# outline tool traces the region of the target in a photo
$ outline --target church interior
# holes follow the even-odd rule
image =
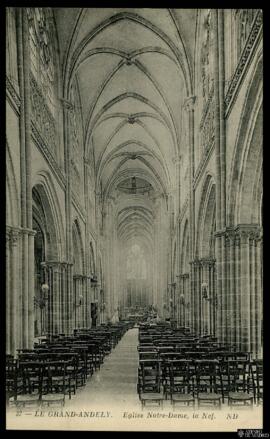
[[[262,404],[263,394],[262,199],[262,62],[262,11],[258,9],[194,9],[7,7],[6,14],[6,399],[8,407],[70,405],[80,401],[135,401],[142,407],[197,407],[252,406]]]

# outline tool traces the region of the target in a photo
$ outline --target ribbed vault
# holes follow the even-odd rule
[[[80,107],[83,124],[84,154],[86,160],[94,160],[96,192],[100,194],[104,211],[111,213],[113,220],[105,225],[108,229],[107,236],[114,236],[118,250],[123,255],[136,241],[144,248],[154,269],[158,235],[158,221],[162,215],[160,209],[166,210],[169,204],[157,200],[168,200],[168,196],[177,184],[175,160],[181,153],[181,113],[184,100],[192,91],[193,39],[195,35],[195,29],[188,29],[182,24],[179,16],[169,9],[82,9],[72,8],[69,17],[64,17],[72,32],[67,34],[60,15],[56,10],[55,17],[60,34],[59,37],[63,51],[60,55],[64,68],[63,98],[69,102],[74,81],[78,86]],[[123,186],[129,181],[131,185],[130,191]],[[140,190],[138,182],[150,190]],[[193,13],[195,23],[196,9]],[[70,35],[65,41],[64,35]]]

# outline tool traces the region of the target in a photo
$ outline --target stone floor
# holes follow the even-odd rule
[[[120,408],[124,408],[129,406],[140,408],[137,392],[138,356],[137,345],[138,347],[138,328],[133,328],[128,331],[112,351],[105,359],[100,369],[94,372],[93,376],[89,379],[84,387],[77,389],[76,395],[73,396],[71,400],[66,400],[65,408],[86,408],[102,406],[116,406]]]

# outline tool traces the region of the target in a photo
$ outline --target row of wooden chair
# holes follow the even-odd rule
[[[147,402],[162,405],[164,400],[169,399],[173,405],[177,404],[194,405],[210,404],[219,407],[227,398],[229,406],[241,404],[251,406],[255,403],[259,404],[263,397],[263,377],[262,360],[251,360],[249,353],[236,351],[228,346],[217,346],[216,340],[205,336],[202,344],[197,336],[193,338],[191,334],[182,337],[182,344],[174,332],[167,329],[166,334],[159,328],[151,329],[148,335],[145,326],[139,335],[139,344],[138,348],[139,356],[138,378],[137,389],[143,408]]]
[[[43,405],[56,404],[64,405],[66,396],[75,394],[78,387],[85,385],[87,378],[93,374],[96,369],[103,363],[105,355],[109,354],[114,345],[118,342],[129,327],[129,325],[124,323],[110,327],[106,327],[101,330],[94,331],[90,330],[83,333],[76,333],[72,336],[66,336],[63,334],[57,336],[43,341],[32,349],[18,349],[18,358],[14,358],[10,355],[6,355],[6,386],[7,404],[14,403],[17,407],[29,405]]]

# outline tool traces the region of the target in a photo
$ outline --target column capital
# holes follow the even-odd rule
[[[10,233],[10,238],[11,244],[12,246],[16,246],[17,244],[18,239],[19,235],[19,232],[15,230],[12,230]]]
[[[19,234],[20,233],[20,229],[19,227],[7,226],[6,227],[6,240],[11,240],[11,238],[12,234],[17,234],[15,233]]]
[[[227,229],[225,232],[225,242],[226,246],[231,246],[235,244],[235,240],[236,236],[235,231],[234,229]]]
[[[32,229],[26,228],[21,228],[20,231],[23,234],[28,234],[30,236],[34,236],[36,235],[36,231]]]
[[[262,239],[262,235],[263,231],[261,226],[257,224],[239,224],[239,225],[231,227],[226,228],[215,232],[215,237],[225,237],[225,241],[226,245],[238,244],[240,239],[243,243],[244,242],[249,239],[258,241],[258,240]]]
[[[184,274],[180,274],[179,277],[181,279],[185,279],[189,278],[189,273],[182,273]]]
[[[193,260],[188,263],[196,267],[201,265],[201,263],[200,259],[197,258]]]
[[[216,261],[215,259],[210,257],[205,257],[207,258],[203,258],[201,259],[201,263],[204,267],[205,265],[212,266],[214,265]]]
[[[84,276],[85,275],[79,274],[74,274],[73,277],[73,279],[82,279]]]
[[[184,102],[183,108],[188,112],[193,112],[194,110],[194,109],[196,102],[196,98],[197,100],[196,96],[190,96],[186,98]]]
[[[68,265],[69,264],[65,261],[61,261],[63,262],[59,262],[59,267],[62,268],[66,269]]]
[[[69,264],[65,261],[44,261],[40,263],[43,268],[59,268],[63,267],[66,268]]]
[[[16,231],[16,232],[20,233],[22,229],[20,227],[14,226],[6,225],[6,233],[11,233],[12,231]]]
[[[247,242],[247,240],[260,240],[262,237],[262,229],[259,225],[245,224],[239,224],[235,229],[235,233],[243,243]]]
[[[195,266],[214,266],[216,261],[216,259],[211,257],[207,257],[203,258],[197,258],[189,263]]]
[[[17,240],[20,235],[25,234],[29,235],[30,236],[34,236],[36,235],[36,231],[32,229],[27,228],[23,228],[15,226],[6,226],[6,239],[11,239],[15,242],[14,240]]]

